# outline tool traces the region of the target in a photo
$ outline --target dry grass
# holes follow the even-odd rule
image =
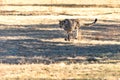
[[[38,15],[36,16],[41,15],[39,16],[44,15],[58,15],[56,16],[60,15],[64,15],[77,16],[97,16],[101,17],[99,16],[113,15],[120,14],[120,9],[116,7],[115,8],[101,7],[92,7],[94,8],[84,7],[85,8],[81,7],[65,7],[53,6],[51,9],[48,5],[47,7],[45,6],[3,6],[5,7],[1,8],[2,11],[0,13],[1,13],[0,15],[16,15],[23,16],[27,16]]]
[[[1,68],[0,66],[0,76],[1,80],[26,80],[30,79],[28,80],[38,79],[36,80],[42,79],[46,80],[51,79],[55,79],[59,80],[64,79],[71,79],[75,80],[73,79],[90,80],[88,79],[93,80],[116,80],[120,79],[120,68],[119,64],[72,64],[68,65],[64,63],[60,63],[56,64],[52,64],[48,65],[40,64],[32,64],[18,65],[14,65],[0,64]]]
[[[44,16],[10,16],[5,17],[1,16],[2,20],[1,21],[1,25],[0,29],[2,33],[1,32],[0,41],[1,39],[0,48],[1,55],[0,60],[1,64],[0,65],[0,79],[3,80],[32,80],[37,79],[37,80],[41,79],[46,80],[55,79],[59,80],[64,79],[68,79],[95,80],[119,80],[120,76],[120,73],[119,60],[107,60],[100,62],[101,64],[90,64],[84,60],[89,56],[91,57],[94,56],[102,56],[102,58],[106,57],[108,58],[119,59],[119,50],[120,41],[119,43],[120,38],[119,33],[119,23],[116,19],[112,18],[113,22],[112,23],[108,21],[104,22],[105,19],[99,19],[99,21],[95,26],[89,27],[82,27],[82,36],[85,38],[79,41],[65,42],[63,38],[65,34],[64,34],[63,30],[59,29],[57,24],[58,24],[57,20],[61,18],[55,16],[51,19],[51,15],[48,20],[48,18]],[[61,60],[62,57],[68,57],[73,58],[74,61],[73,54],[75,58],[79,57],[80,55],[85,56],[83,62],[81,62],[82,60],[78,58],[75,62],[76,64],[72,63],[69,59],[68,62],[72,64],[67,64],[66,59]],[[105,29],[114,31],[115,29],[115,34],[110,34],[114,36],[109,37],[105,35],[110,31],[103,32]],[[47,63],[48,61],[49,65],[41,64],[43,63]],[[103,36],[98,39],[95,38],[99,36]],[[51,32],[52,36],[49,36]],[[78,64],[80,60],[81,64]],[[34,64],[36,63],[41,63],[39,64]],[[115,63],[113,64],[108,64],[110,63]],[[56,62],[54,65],[53,62]],[[9,64],[4,64],[4,63],[8,63]],[[69,19],[71,16],[70,17],[67,16]],[[39,18],[41,17],[41,21]],[[114,28],[111,26],[115,26]],[[71,17],[75,18],[74,16]],[[87,21],[91,22],[90,20]],[[63,34],[60,33],[62,32]],[[112,33],[114,32],[109,32]]]
[[[7,3],[11,4],[15,3],[17,5],[1,5],[0,11],[1,10],[0,15],[0,63],[1,61],[0,68],[0,80],[35,80],[33,79],[40,80],[44,80],[55,79],[60,80],[64,79],[71,80],[80,80],[78,79],[85,80],[119,80],[120,78],[120,35],[119,30],[120,32],[120,18],[119,20],[120,13],[119,4],[119,0],[89,0],[80,1],[80,0],[71,1],[69,4],[76,4],[76,2],[80,2],[77,4],[88,4],[84,7],[68,7],[57,6],[57,7],[53,5],[51,9],[50,5],[47,6],[41,6],[37,3],[43,4],[43,0],[39,0],[35,2],[34,0],[29,1],[27,0],[15,0],[9,1],[11,0],[4,0],[7,1],[2,4],[7,4]],[[59,29],[58,24],[58,20],[66,18],[81,18],[81,24],[93,21],[94,18],[98,18],[98,23],[91,27],[85,26],[81,26],[82,35],[82,39],[78,40],[73,40],[69,42],[64,41],[65,33],[63,30]],[[99,61],[95,63],[94,61],[86,61],[92,57],[98,57]],[[54,5],[55,4],[65,3],[69,1],[62,0],[58,3],[53,0]],[[96,1],[98,6],[90,8],[86,6],[93,4],[96,4]],[[44,0],[44,4],[48,3],[49,1],[49,5],[51,0]],[[20,3],[25,5],[18,5]],[[100,5],[103,4],[105,5]],[[74,5],[77,6],[79,5]]]
[[[62,0],[58,1],[60,0],[52,0],[53,3],[62,4],[60,3],[68,4],[118,4],[120,1],[118,0],[99,0],[101,1],[93,0],[87,0],[81,1],[83,0],[79,1],[81,0],[74,0],[76,1],[72,0],[65,0],[67,1]],[[8,0],[3,0],[2,3],[7,4],[14,4],[12,3],[17,4],[39,4],[37,3],[42,4],[50,4],[51,2],[51,0],[35,0],[37,1],[31,0],[32,1],[26,0],[19,0],[21,1],[15,0],[10,1]],[[68,3],[68,2],[69,2],[70,3]]]
[[[119,24],[119,14],[114,14],[108,15],[110,14],[102,16],[98,16],[98,21],[96,25],[90,27],[86,26],[82,26],[81,28],[82,34],[82,40],[74,40],[70,42],[66,42],[64,41],[65,33],[63,30],[59,29],[58,25],[58,21],[59,19],[68,18],[81,18],[81,20],[83,19],[83,22],[91,22],[95,16],[89,16],[89,19],[84,19],[88,17],[88,15],[86,16],[56,16],[52,15],[42,16],[0,16],[0,28],[1,34],[0,39],[1,41],[0,46],[1,58],[0,62],[11,63],[35,63],[35,62],[39,63],[41,59],[35,59],[31,57],[37,57],[41,56],[44,58],[46,58],[42,61],[47,60],[51,62],[57,61],[56,60],[56,58],[63,57],[71,57],[76,56],[74,57],[81,56],[87,56],[91,55],[91,57],[98,56],[103,58],[106,57],[110,57],[108,58],[114,57],[114,59],[116,55],[116,59],[120,59],[117,55],[119,55],[120,38],[119,34],[120,36],[119,29],[120,31]],[[9,56],[16,56],[17,58],[10,59]],[[22,56],[25,58],[25,62],[21,57]],[[5,56],[7,55],[8,57]]]

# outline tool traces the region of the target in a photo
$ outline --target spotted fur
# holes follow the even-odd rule
[[[65,38],[66,41],[70,41],[71,38],[77,39],[78,38],[78,34],[80,26],[80,22],[79,19],[65,19],[61,21],[59,21],[59,27],[64,29],[67,33],[67,38]],[[86,26],[94,24],[98,21],[97,20],[96,18],[95,21],[93,23],[85,24]]]

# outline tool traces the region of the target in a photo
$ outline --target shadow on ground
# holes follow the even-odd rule
[[[65,35],[63,31],[62,34],[60,29],[58,29],[58,24],[51,24],[45,25],[47,24],[26,25],[9,25],[1,24],[0,33],[1,38],[0,39],[0,62],[3,63],[15,64],[24,63],[48,63],[62,61],[67,57],[89,56],[94,57],[94,56],[101,57],[105,57],[105,56],[109,57],[113,57],[116,59],[120,59],[118,56],[120,55],[120,45],[114,44],[109,44],[99,45],[101,44],[95,45],[89,44],[79,43],[76,45],[70,42],[66,42],[64,41],[64,37]],[[96,26],[90,27],[82,27],[82,33],[84,37],[85,38],[91,40],[103,40],[101,41],[113,40],[117,42],[119,42],[120,40],[120,35],[118,31],[120,30],[118,24],[113,25],[99,24],[94,25]],[[109,34],[108,36],[109,30],[116,30],[114,35],[107,37],[112,34]],[[104,37],[97,37],[101,35]],[[57,41],[52,41],[52,40],[56,40]],[[60,39],[62,40],[57,40]],[[3,27],[5,28],[2,28]],[[85,36],[86,35],[88,36]]]

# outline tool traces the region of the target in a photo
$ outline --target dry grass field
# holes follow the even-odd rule
[[[45,4],[41,3],[42,0],[38,0],[40,4],[38,4],[32,0],[30,1],[25,0],[25,2],[14,0],[10,2],[7,0],[5,1],[3,6],[2,4],[0,10],[0,69],[0,80],[54,80],[52,79],[61,80],[120,80],[120,23],[120,7],[119,0],[114,0],[112,3],[112,0],[106,0],[106,3],[102,0],[96,4],[96,0],[94,0],[88,4],[86,0],[85,0],[86,4],[82,1],[76,5],[73,0],[69,5],[61,1],[59,5],[55,0],[53,5],[46,4],[49,2],[44,2]],[[81,27],[79,33],[79,40],[73,40],[69,42],[63,40],[66,35],[65,31],[59,28],[58,21],[66,18],[70,19],[73,18],[77,18],[81,19]],[[94,26],[83,26],[84,23],[88,23],[92,22],[97,17],[98,21]],[[80,0],[75,0],[78,1]]]
[[[0,66],[0,72],[1,80],[119,80],[120,78],[120,68],[119,66],[120,64],[73,64],[67,65],[63,63],[60,63],[56,64],[52,64],[48,65],[40,64],[33,64],[17,65],[12,65],[0,64],[1,68]]]

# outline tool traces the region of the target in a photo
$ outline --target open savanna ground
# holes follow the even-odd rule
[[[25,4],[23,4],[17,0],[12,1],[6,0],[6,5],[1,5],[0,12],[0,69],[0,79],[3,80],[41,80],[57,79],[58,80],[64,79],[72,80],[70,79],[76,80],[74,79],[80,80],[78,79],[85,80],[119,80],[120,78],[120,21],[120,9],[119,4],[115,4],[118,0],[114,0],[114,4],[106,5],[108,4],[104,4],[94,5],[96,4],[88,5],[74,4],[73,6],[68,4],[63,4],[65,5],[60,4],[48,5],[50,4],[45,5],[41,4],[40,5],[35,3],[31,4],[33,0],[28,4],[27,0],[25,0]],[[80,18],[81,27],[79,33],[79,39],[77,40],[65,41],[64,38],[66,35],[65,31],[59,28],[58,21],[66,18]],[[84,26],[81,24],[92,22],[96,17],[98,20],[96,24],[92,26]],[[13,2],[17,2],[13,6]],[[8,1],[11,4],[7,4]],[[41,1],[43,0],[38,0]]]
[[[119,66],[120,64],[73,64],[67,65],[63,63],[58,63],[60,64],[52,64],[48,65],[40,64],[33,64],[17,65],[12,65],[0,64],[1,68],[0,66],[0,76],[1,80],[119,80],[120,78],[120,68]]]
[[[119,24],[120,20],[115,17],[106,20],[107,15],[106,14],[105,18],[98,18],[98,22],[93,26],[90,27],[86,26],[81,26],[81,33],[79,34],[82,34],[81,39],[77,40],[73,40],[69,42],[63,40],[66,35],[65,32],[61,29],[59,28],[58,24],[58,20],[60,20],[64,18],[76,18],[76,16],[22,16],[0,16],[1,20],[0,31],[0,63],[1,61],[0,68],[0,72],[1,80],[12,80],[10,79],[19,80],[28,79],[32,80],[37,79],[46,79],[44,80],[51,79],[82,79],[101,80],[105,79],[110,80],[116,80],[120,78],[119,64],[120,62],[120,32],[119,34],[120,29]],[[90,22],[94,20],[95,19],[91,16],[93,18],[82,18],[80,19],[84,22]],[[92,61],[88,60],[93,57],[97,57],[97,64]],[[90,63],[94,63],[95,64],[90,64]],[[80,15],[79,18],[81,17]]]
[[[119,4],[119,0],[99,0],[101,1],[95,0],[83,0],[85,1],[81,0],[65,0],[67,1],[61,0],[35,0],[37,1],[31,0],[32,1],[26,0],[18,0],[20,1],[16,0],[11,0],[13,1],[7,0],[0,0],[1,3],[4,4],[52,4],[50,3],[57,4]]]
[[[74,18],[77,16],[0,16],[1,20],[0,21],[1,22],[0,29],[0,51],[1,59],[0,61],[3,63],[28,63],[32,63],[49,62],[49,63],[53,62],[53,63],[57,61],[62,60],[64,61],[64,58],[71,57],[80,57],[78,56],[87,57],[98,57],[106,59],[107,58],[116,59],[120,59],[119,57],[120,51],[120,36],[119,29],[120,31],[119,23],[119,19],[114,19],[115,17],[106,20],[106,18],[104,19],[98,18],[98,22],[93,26],[81,26],[79,38],[79,40],[73,40],[69,42],[63,40],[66,35],[67,34],[63,31],[65,30],[60,29],[58,23],[61,18]],[[92,22],[95,18],[88,18],[88,20],[86,16],[86,19],[81,18],[81,24],[88,22]]]

